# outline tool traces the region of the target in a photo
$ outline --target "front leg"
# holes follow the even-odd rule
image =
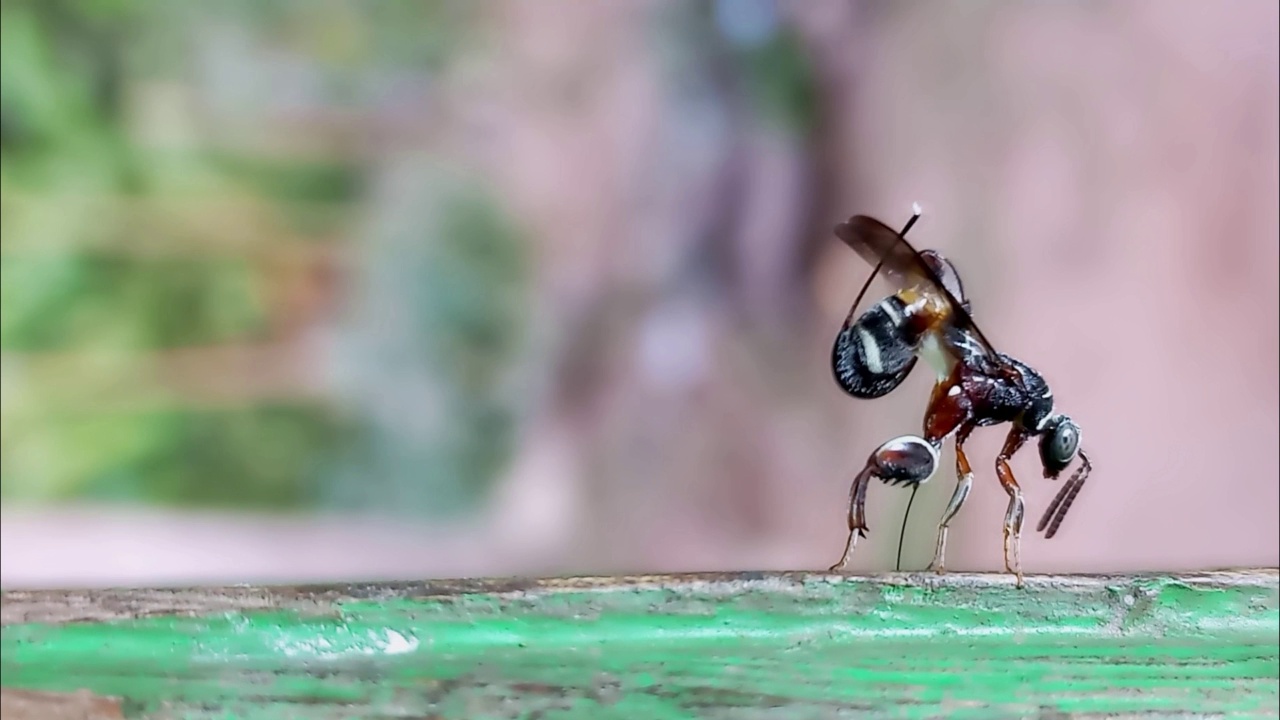
[[[849,532],[844,551],[839,561],[829,568],[829,572],[839,572],[845,568],[858,539],[866,536],[868,529],[865,516],[865,503],[867,488],[872,478],[877,478],[889,484],[900,485],[917,485],[926,482],[935,472],[939,458],[938,447],[917,436],[903,436],[886,442],[869,457],[865,466],[851,485],[848,512],[848,524]]]
[[[1020,539],[1024,515],[1024,502],[1021,490],[1007,462],[1025,442],[1028,436],[1025,430],[1016,426],[1010,432],[996,461],[996,471],[1001,484],[1010,498],[1004,522],[1004,559],[1006,571],[1015,574],[1017,587],[1023,586],[1023,578],[1020,567]]]

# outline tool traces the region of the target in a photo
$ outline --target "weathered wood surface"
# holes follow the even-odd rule
[[[41,716],[10,714],[16,703],[69,703],[31,693],[89,691],[98,697],[78,696],[85,717],[282,718],[711,718],[1216,716],[1280,717],[1280,577],[1274,569],[1182,575],[1027,577],[1027,588],[1015,589],[1007,576],[962,574],[853,576],[771,573],[373,584],[348,587],[250,588],[3,593],[0,673],[6,718]]]

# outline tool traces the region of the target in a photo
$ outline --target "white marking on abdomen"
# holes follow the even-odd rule
[[[862,343],[866,365],[872,374],[880,375],[884,369],[877,342],[873,336],[866,330],[862,328],[858,328],[858,332]]]
[[[892,300],[886,299],[879,303],[879,305],[882,310],[890,319],[895,326],[899,325],[902,320],[901,316],[893,305]]]

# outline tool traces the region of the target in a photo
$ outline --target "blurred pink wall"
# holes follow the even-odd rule
[[[672,93],[670,71],[652,58],[664,2],[544,2],[488,5],[484,47],[442,78],[430,122],[418,122],[411,107],[363,146],[377,167],[375,187],[390,187],[424,157],[441,158],[488,178],[535,242],[534,343],[541,389],[514,463],[484,515],[465,526],[426,528],[335,519],[248,519],[133,512],[88,523],[78,511],[7,512],[2,526],[4,586],[64,582],[331,578],[827,567],[843,545],[847,485],[870,451],[891,436],[918,430],[929,387],[922,372],[889,398],[861,403],[843,395],[829,375],[830,343],[868,269],[830,234],[832,225],[856,212],[900,223],[915,200],[926,208],[912,239],[949,255],[962,273],[979,321],[995,344],[1044,372],[1062,408],[1080,423],[1096,469],[1057,538],[1046,543],[1030,530],[1058,486],[1041,478],[1033,446],[1012,463],[1029,498],[1022,561],[1026,572],[1151,570],[1280,564],[1280,144],[1280,45],[1275,2],[973,3],[783,2],[811,54],[821,93],[821,120],[812,137],[793,137],[753,123],[729,122],[722,102]],[[992,468],[1005,429],[978,430],[968,446],[977,476],[972,498],[952,525],[948,567],[999,570],[1005,500]],[[859,546],[853,569],[890,567],[906,493],[877,484],[870,489],[871,537]],[[954,479],[951,453],[914,508],[906,566],[924,567]],[[714,292],[683,280],[704,250],[733,270]]]
[[[857,89],[845,98],[846,152],[860,159],[850,184],[860,189],[860,209],[900,220],[912,200],[922,200],[929,213],[912,233],[917,243],[947,249],[966,278],[978,318],[995,343],[1044,371],[1062,408],[1080,422],[1097,470],[1057,540],[1028,542],[1023,556],[1038,568],[1131,570],[1277,564],[1280,527],[1278,253],[1280,242],[1277,4],[1242,0],[1217,4],[1154,1],[1104,4],[913,4],[879,17],[863,43],[840,43],[834,26],[861,21],[855,11],[835,22],[816,7],[805,18],[826,67],[857,67]],[[969,457],[984,459],[975,491],[951,536],[964,566],[999,567],[1000,525],[1005,502],[990,463],[1004,438],[1002,430],[977,432]],[[1029,516],[1036,516],[1057,489],[1041,479],[1032,448],[1013,464],[1030,496]],[[937,488],[917,520],[936,516],[948,494]],[[927,560],[929,538],[920,538],[917,553]],[[839,303],[832,303],[828,320],[838,323]]]

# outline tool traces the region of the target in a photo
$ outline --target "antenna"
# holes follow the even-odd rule
[[[905,236],[906,234],[915,223],[922,215],[922,209],[919,203],[912,203],[912,215],[899,234]]]
[[[901,570],[901,559],[905,536],[905,532],[908,522],[909,514],[915,497],[921,484],[915,484],[912,489],[912,492],[907,504],[900,530],[895,568],[896,572]],[[918,202],[913,202],[912,207],[912,215],[899,234],[904,236],[922,215],[922,208]]]

